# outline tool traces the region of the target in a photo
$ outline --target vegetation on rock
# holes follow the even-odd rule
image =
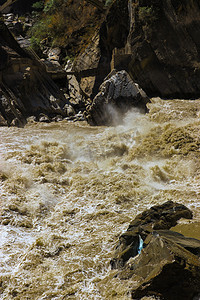
[[[66,56],[73,57],[75,56],[88,45],[93,35],[101,23],[103,16],[99,10],[85,1],[59,0],[47,0],[43,5],[42,1],[37,2],[33,5],[35,22],[29,33],[33,48],[36,49],[42,44],[46,44],[50,46],[56,46],[66,48]]]

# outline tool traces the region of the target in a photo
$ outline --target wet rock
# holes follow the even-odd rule
[[[130,224],[126,232],[120,236],[119,243],[116,249],[114,257],[111,262],[112,268],[118,268],[123,267],[126,262],[132,257],[136,256],[138,253],[140,236],[144,242],[149,234],[156,230],[167,230],[176,225],[178,220],[182,218],[192,219],[192,212],[188,208],[181,204],[176,203],[169,201],[161,205],[154,206],[148,210],[145,211],[136,217]]]
[[[49,117],[48,116],[44,114],[40,114],[39,118],[39,122],[49,123],[50,121]]]
[[[36,116],[31,116],[27,118],[27,123],[36,123],[37,121],[37,120]]]
[[[143,90],[135,83],[132,80],[126,71],[121,71],[117,72],[113,70],[104,81],[100,87],[100,91],[99,92],[94,99],[92,104],[87,108],[85,115],[87,120],[89,124],[94,125],[109,125],[116,124],[121,122],[122,116],[127,110],[133,107],[139,107],[142,111],[146,112],[146,103],[148,102],[148,98]]]
[[[123,280],[130,280],[134,282],[132,290],[132,299],[140,299],[145,296],[152,296],[168,300],[192,300],[199,295],[200,291],[200,241],[196,239],[185,237],[182,234],[168,230],[175,225],[180,218],[192,219],[192,212],[183,205],[169,201],[163,204],[155,206],[137,216],[129,226],[128,230],[120,237],[118,245],[116,249],[115,255],[111,263],[112,268],[120,269],[116,276]]]
[[[137,278],[137,284],[132,292],[132,299],[140,299],[144,296],[157,296],[161,299],[172,300],[192,300],[200,291],[200,262],[199,258],[174,242],[162,236],[152,236],[147,248],[143,249],[141,254],[134,259],[132,259],[118,275],[122,279]]]
[[[58,115],[54,117],[53,116],[52,121],[56,122],[59,122],[63,120],[63,117],[60,115]]]

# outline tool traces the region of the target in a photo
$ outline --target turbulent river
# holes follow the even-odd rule
[[[115,271],[110,269],[110,262],[119,237],[136,215],[156,204],[171,200],[184,204],[194,212],[193,221],[181,221],[185,226],[193,224],[189,234],[200,239],[200,150],[200,101],[179,100],[167,101],[156,98],[149,105],[150,112],[144,116],[136,110],[131,111],[125,116],[122,124],[114,127],[91,127],[84,122],[72,123],[65,121],[57,123],[31,123],[22,128],[0,128],[0,225],[0,299],[11,300],[42,299],[129,299],[132,283],[128,280],[121,281],[115,277]]]

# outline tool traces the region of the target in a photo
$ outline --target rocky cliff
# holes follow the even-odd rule
[[[169,98],[175,97],[184,98],[197,98],[200,94],[200,38],[199,34],[200,28],[200,4],[198,0],[133,0],[115,0],[107,12],[106,18],[96,36],[95,42],[91,43],[87,48],[84,53],[81,53],[77,59],[74,67],[76,71],[80,72],[80,81],[82,89],[90,96],[96,93],[100,84],[107,73],[114,68],[118,70],[125,69],[131,75],[132,79],[140,85],[149,96],[153,96],[157,95]]]
[[[65,105],[69,103],[59,89],[52,80],[47,73],[44,65],[34,58],[27,52],[21,48],[9,31],[1,18],[0,21],[0,125],[17,125],[22,126],[26,121],[27,117],[33,115],[39,119],[42,113],[54,118],[56,115],[66,116]]]

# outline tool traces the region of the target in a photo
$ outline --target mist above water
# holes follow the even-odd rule
[[[1,261],[0,268],[1,278],[0,299],[129,299],[131,288],[134,283],[127,281],[122,282],[114,277],[115,271],[111,271],[109,263],[121,233],[126,230],[131,220],[139,213],[153,205],[171,200],[185,204],[194,211],[194,222],[200,219],[200,194],[199,181],[200,177],[199,148],[199,116],[200,100],[190,101],[153,99],[149,107],[151,113],[144,115],[135,110],[128,112],[120,125],[109,127],[91,127],[84,123],[69,123],[65,121],[47,124],[29,124],[24,128],[0,128],[1,133],[0,162],[1,218],[0,230],[1,234],[0,255]]]

